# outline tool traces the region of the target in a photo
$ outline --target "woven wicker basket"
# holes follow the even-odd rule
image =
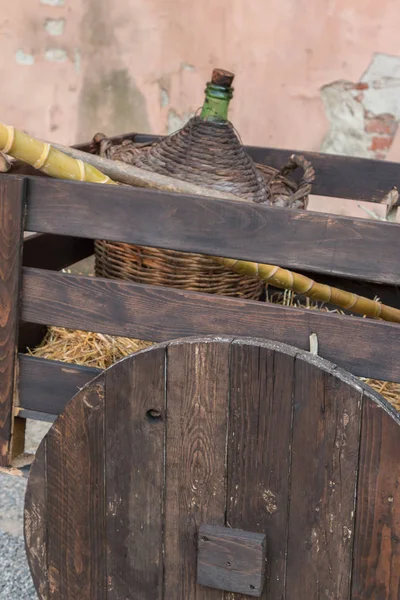
[[[302,156],[293,156],[287,165],[280,171],[264,165],[255,164],[245,151],[232,125],[228,122],[221,123],[209,122],[194,116],[179,132],[156,143],[138,144],[131,140],[116,144],[100,134],[96,135],[92,143],[92,152],[155,172],[223,191],[231,192],[253,202],[303,208],[315,173],[310,165]],[[211,258],[200,255],[98,240],[95,243],[95,271],[97,276],[130,280],[140,283],[168,286],[209,293],[253,299],[259,299],[264,288],[263,281],[239,275],[214,262]],[[299,166],[305,171],[300,185],[288,178],[288,173]]]

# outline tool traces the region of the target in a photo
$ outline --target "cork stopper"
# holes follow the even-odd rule
[[[234,74],[228,71],[219,68],[213,69],[212,78],[212,83],[221,87],[230,88],[232,84],[234,78]]]

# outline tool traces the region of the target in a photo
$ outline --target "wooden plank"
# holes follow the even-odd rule
[[[286,587],[286,597],[303,599],[314,598],[348,598],[350,594],[355,502],[360,431],[362,390],[352,387],[324,372],[308,360],[296,358],[295,370],[293,436],[291,450],[291,478]]]
[[[395,185],[400,187],[400,164],[394,162],[313,152],[308,151],[244,145],[245,149],[255,161],[279,169],[287,162],[291,154],[300,154],[312,163],[316,173],[316,178],[313,184],[313,194],[380,202],[385,194]],[[152,142],[160,140],[165,136],[129,133],[110,138],[119,142],[125,139],[132,139],[138,142]],[[81,150],[88,151],[89,143],[77,145]],[[300,168],[292,175],[297,181],[301,176]]]
[[[284,598],[286,565],[288,514],[292,409],[292,399],[294,376],[294,356],[280,354],[271,349],[260,347],[259,343],[238,341],[232,345],[231,354],[230,415],[228,445],[227,521],[229,526],[268,534],[266,574],[267,579],[262,598]]]
[[[49,234],[40,234],[35,234],[24,240],[23,251],[23,265],[27,267],[35,267],[53,270],[61,270],[74,264],[92,255],[94,251],[93,245],[93,241],[89,239]]]
[[[166,441],[165,552],[165,597],[177,600],[223,600],[223,591],[196,586],[197,557],[196,544],[199,526],[203,523],[225,526],[226,487],[225,464],[227,425],[227,407],[229,388],[229,342],[197,342],[185,344],[172,344],[167,347],[167,400],[168,422]]]
[[[96,383],[81,394],[80,402],[73,403],[50,430],[47,437],[47,517],[48,545],[47,549],[49,588],[49,598],[60,600],[68,598],[94,598],[101,600],[106,599],[105,509],[104,450],[105,446],[104,431],[104,381],[101,375]]]
[[[302,155],[308,160],[312,162],[316,175],[312,190],[313,194],[339,197],[376,202],[381,202],[385,194],[394,186],[400,186],[400,164],[387,161],[301,151],[270,148],[253,147],[246,148],[255,161],[277,168],[281,168],[293,153]],[[297,180],[301,174],[301,169],[296,175]]]
[[[49,596],[49,585],[47,563],[47,504],[46,483],[47,461],[47,439],[43,439],[35,459],[30,469],[29,478],[29,485],[27,489],[25,497],[24,516],[24,530],[25,542],[27,550],[27,557],[33,580],[40,599],[47,599]]]
[[[12,414],[14,387],[14,369],[18,340],[20,273],[21,259],[22,255],[25,183],[23,179],[19,178],[0,177],[0,468],[8,465],[12,427]]]
[[[400,266],[395,250],[399,244],[399,224],[357,219],[272,207],[252,203],[218,200],[196,196],[187,196],[144,189],[120,187],[112,190],[112,203],[109,186],[32,178],[29,186],[27,230],[95,239],[101,238],[150,246],[270,263],[291,268],[397,285],[400,281]],[[379,265],[370,258],[379,256]]]
[[[190,335],[244,335],[268,338],[308,350],[310,335],[315,332],[318,337],[320,355],[360,376],[400,382],[400,365],[397,357],[400,325],[373,320],[268,304],[152,286],[148,286],[122,281],[68,275],[39,270],[23,269],[22,318],[27,321],[61,326],[155,341],[165,341]]]
[[[122,362],[117,367],[106,372],[106,466],[107,488],[106,494],[107,548],[108,561],[107,566],[108,600],[119,600],[123,598],[134,598],[138,600],[162,600],[163,596],[163,508],[165,404],[165,348],[158,348],[149,352],[144,352]]]
[[[198,584],[209,587],[226,591],[243,594],[250,596],[261,597],[265,581],[264,581],[266,558],[266,535],[247,531],[212,525],[202,524],[199,530],[198,541],[198,557],[197,580]]]
[[[60,414],[69,400],[86,384],[100,373],[100,369],[92,368],[20,354],[18,358],[19,362],[19,397],[18,406],[22,409],[55,415]]]
[[[400,465],[399,461],[400,451],[400,426],[386,412],[383,407],[378,405],[369,398],[364,398],[363,407],[359,476],[357,501],[353,575],[352,599],[376,598],[388,600],[397,600],[400,596]]]

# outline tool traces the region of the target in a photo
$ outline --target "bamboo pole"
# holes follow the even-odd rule
[[[0,151],[26,163],[45,173],[50,176],[65,179],[97,183],[117,184],[106,175],[102,173],[92,166],[80,160],[71,158],[51,146],[51,144],[35,139],[24,133],[12,127],[0,123]]]
[[[318,301],[329,302],[337,306],[371,318],[380,318],[387,321],[400,323],[400,310],[352,293],[326,285],[320,284],[305,276],[274,265],[265,264],[219,257],[209,257],[230,269],[244,275],[255,277],[259,277],[266,282],[282,289],[289,289]],[[110,177],[85,162],[81,159],[68,156],[60,150],[52,147],[49,143],[37,140],[21,132],[0,123],[0,151],[29,164],[53,177],[83,181],[111,184],[116,184]],[[157,183],[153,181],[151,187],[157,188]]]
[[[232,193],[208,188],[149,171],[120,161],[105,158],[73,148],[60,145],[61,144],[52,144],[52,146],[70,157],[78,159],[93,166],[114,180],[128,185],[156,189],[164,191],[194,195],[206,196],[217,199],[224,199],[242,202],[247,200]]]
[[[400,323],[400,310],[370,299],[325,284],[321,284],[306,276],[274,265],[224,258],[214,258],[220,263],[238,273],[252,277],[259,277],[264,281],[278,288],[292,290],[296,293],[302,294],[310,298],[321,302],[330,303],[353,312],[373,318],[380,318],[387,321]]]

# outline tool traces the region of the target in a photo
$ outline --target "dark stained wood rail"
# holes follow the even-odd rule
[[[101,372],[99,369],[70,364],[63,362],[53,361],[23,354],[19,354],[18,358],[19,364],[19,410],[56,415],[61,413],[67,403],[80,389]]]
[[[324,596],[338,600],[400,597],[400,575],[397,567],[400,544],[400,520],[396,508],[400,500],[400,417],[381,397],[335,365],[291,347],[265,340],[225,337],[176,340],[133,355],[96,377],[72,399],[39,447],[28,484],[25,511],[25,535],[29,562],[37,591],[56,600],[73,598],[167,600],[222,600],[225,590],[246,590],[265,600],[308,600]],[[202,564],[199,583],[197,543],[203,525],[266,535],[265,584],[252,579],[242,560],[242,571],[228,572],[240,555],[231,544],[224,562],[220,553]],[[217,562],[225,571],[222,579],[206,569]]]
[[[192,335],[223,334],[263,336],[295,345],[308,350],[310,333],[318,333],[320,355],[341,365],[356,375],[400,382],[400,364],[397,354],[400,332],[400,325],[355,317],[297,308],[288,308],[277,305],[139,284],[123,281],[70,275],[37,269],[24,269],[23,274],[21,318],[32,323],[43,323],[148,340],[157,342]]]
[[[18,307],[20,286],[25,204],[25,187],[24,180],[16,178],[9,179],[3,178],[0,182],[0,323],[0,467],[4,467],[9,464],[11,447],[11,436],[14,432],[15,450],[18,451],[17,446],[19,442],[18,422],[13,421],[12,415],[13,407],[15,378],[14,371],[18,340]]]
[[[265,206],[252,203],[242,203],[140,189],[104,186],[38,178],[29,178],[28,209],[26,226],[28,230],[94,239],[105,239],[211,255],[259,261],[291,268],[395,285],[400,284],[400,264],[394,251],[399,241],[400,226],[396,224],[348,218]]]

